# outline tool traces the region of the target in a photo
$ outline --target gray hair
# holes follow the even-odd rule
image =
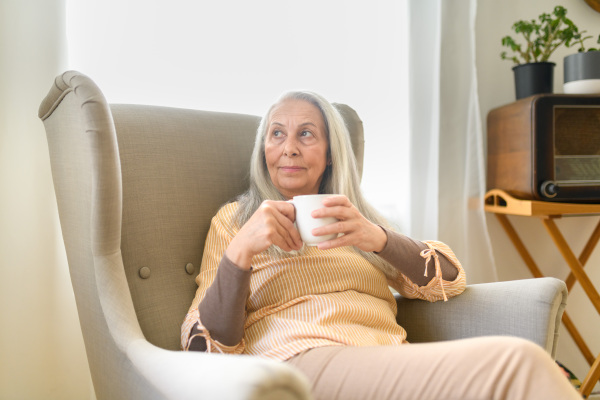
[[[264,200],[286,200],[272,182],[267,168],[265,156],[265,143],[270,116],[274,107],[287,100],[302,100],[314,105],[321,112],[324,122],[329,145],[328,154],[332,162],[325,169],[319,190],[321,194],[344,194],[364,217],[374,223],[390,229],[389,224],[364,198],[360,189],[360,179],[355,156],[352,147],[349,133],[342,116],[334,106],[321,96],[315,93],[304,91],[295,91],[283,94],[269,109],[262,119],[257,130],[250,166],[250,188],[237,199],[239,206],[235,216],[235,221],[241,226],[247,222]],[[355,247],[356,251],[360,253],[363,257],[383,271],[388,278],[393,278],[397,277],[397,271],[388,263],[374,253],[365,252]],[[272,246],[269,250],[273,255],[289,256],[296,253],[285,252],[276,246]]]

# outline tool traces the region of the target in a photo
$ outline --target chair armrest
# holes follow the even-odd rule
[[[397,322],[406,329],[409,342],[425,342],[449,340],[489,335],[507,335],[525,338],[538,344],[555,357],[558,332],[568,293],[564,282],[555,278],[538,278],[521,280],[469,285],[462,294],[443,302],[429,303],[424,301],[407,299],[397,295],[398,312]]]
[[[274,400],[279,399],[292,400],[311,399],[310,385],[300,372],[284,363],[248,356],[211,354],[199,352],[170,351],[159,348],[142,339],[130,343],[127,350],[127,357],[141,376],[143,382],[149,382],[156,390],[155,398],[184,400],[189,399],[265,399]]]
[[[104,357],[99,358],[94,366],[96,373],[94,383],[102,387],[98,398],[111,399],[185,400],[189,399],[284,400],[311,400],[310,385],[300,371],[285,363],[255,357],[166,350],[152,344],[145,339],[138,324],[128,289],[120,252],[109,255],[95,257],[96,277],[99,287],[98,294],[111,340],[97,340],[102,345]],[[109,374],[105,369],[112,369]],[[103,326],[99,324],[99,331]]]

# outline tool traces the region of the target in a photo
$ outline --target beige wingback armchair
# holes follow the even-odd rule
[[[39,115],[46,129],[57,202],[73,288],[95,391],[98,399],[310,399],[310,389],[301,374],[286,364],[248,356],[220,355],[179,351],[180,325],[196,290],[194,279],[199,271],[205,237],[212,217],[223,203],[244,191],[247,186],[247,171],[259,118],[254,116],[138,105],[109,105],[98,87],[85,75],[70,70],[58,77],[40,106]],[[530,339],[554,355],[557,339],[557,331],[567,294],[564,282],[551,278],[472,285],[461,295],[445,303],[430,303],[399,298],[398,322],[406,328],[411,342],[443,340],[491,334],[520,336]],[[350,129],[355,153],[362,169],[363,151],[362,122],[349,106],[338,105]]]

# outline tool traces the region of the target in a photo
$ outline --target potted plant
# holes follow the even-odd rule
[[[588,36],[578,39],[580,46],[577,53],[568,56],[564,58],[564,92],[568,94],[600,94],[600,48],[591,48],[585,49],[583,42],[593,36]],[[599,34],[597,42],[600,46],[600,36]]]
[[[556,6],[551,14],[543,13],[535,20],[526,21],[520,20],[513,24],[512,29],[525,40],[524,44],[519,43],[509,35],[502,38],[502,45],[509,48],[513,55],[508,55],[506,51],[501,53],[501,58],[513,61],[516,65],[513,68],[515,79],[516,97],[518,99],[541,93],[553,93],[553,74],[555,63],[549,61],[550,57],[556,49],[563,45],[570,47],[574,42],[582,37],[577,27],[566,15],[568,10],[561,6]]]

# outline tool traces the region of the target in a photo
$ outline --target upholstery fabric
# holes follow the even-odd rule
[[[397,321],[408,331],[408,342],[426,342],[457,339],[488,335],[507,335],[528,338],[539,345],[555,357],[558,339],[558,331],[568,295],[565,283],[559,279],[548,277],[544,278],[469,285],[461,295],[451,299],[446,303],[435,303],[428,305],[397,297],[398,308]]]
[[[179,350],[179,335],[172,335],[178,332],[196,290],[194,279],[199,271],[204,241],[212,217],[222,204],[242,192],[247,185],[247,173],[255,132],[259,121],[257,117],[140,106],[115,105],[111,108],[115,118],[123,170],[123,223],[122,238],[123,260],[138,319],[146,338],[152,343],[171,350]],[[150,276],[146,279],[140,278],[139,269],[143,267],[149,268]],[[191,275],[184,268],[191,263],[194,268]]]
[[[310,389],[303,375],[287,364],[246,356],[226,356],[178,351],[180,326],[195,292],[194,278],[198,273],[206,234],[212,217],[219,207],[246,189],[249,159],[259,118],[255,116],[137,105],[109,105],[100,90],[90,78],[76,71],[68,71],[58,77],[40,106],[39,115],[45,126],[59,214],[71,278],[95,392],[98,399],[182,399],[205,398],[250,399],[310,399]],[[542,280],[505,283],[500,291],[493,285],[478,285],[449,303],[444,310],[438,305],[400,299],[400,319],[415,341],[452,339],[459,335],[503,333],[531,338],[551,351],[546,338],[555,334],[555,326],[550,322],[560,320],[562,310],[554,281]],[[350,130],[355,153],[361,170],[364,144],[362,123],[354,110],[344,105],[337,105]],[[457,313],[471,329],[448,322],[456,317],[445,317],[446,312]],[[513,323],[498,325],[496,319],[510,320],[510,313],[518,314]],[[511,284],[523,295],[516,301]],[[486,302],[488,287],[495,300]],[[549,292],[546,297],[529,294]],[[531,301],[537,305],[523,306]]]

